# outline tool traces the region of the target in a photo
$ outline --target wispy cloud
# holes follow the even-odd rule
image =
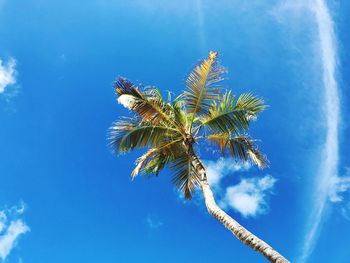
[[[157,229],[161,227],[162,225],[163,227],[163,222],[159,220],[159,218],[157,216],[149,214],[148,216],[147,214],[146,223],[147,225],[150,230]]]
[[[199,41],[202,52],[207,52],[206,48],[207,44],[206,43],[205,24],[203,7],[203,3],[202,0],[195,0],[196,10],[198,27]]]
[[[340,116],[338,86],[336,79],[337,61],[337,43],[334,28],[334,24],[328,8],[324,0],[315,0],[310,2],[310,8],[314,15],[316,21],[318,34],[319,52],[321,58],[323,74],[324,98],[324,106],[325,120],[327,129],[325,141],[322,154],[322,161],[318,170],[318,174],[315,178],[316,190],[315,188],[314,206],[309,219],[309,225],[306,232],[304,240],[304,244],[300,262],[305,262],[313,250],[320,233],[323,223],[323,219],[327,209],[327,202],[329,198],[334,201],[339,199],[338,194],[339,190],[335,190],[339,185],[339,180],[337,176],[338,170],[338,131],[340,120]]]
[[[330,201],[334,203],[339,209],[342,215],[345,219],[350,220],[350,170],[349,166],[346,170],[345,174],[341,176],[333,176],[329,186],[329,197]]]
[[[16,73],[15,69],[16,63],[16,61],[12,58],[11,57],[7,63],[4,63],[1,58],[0,59],[0,93],[3,93],[7,87],[16,83],[15,73]]]
[[[20,217],[23,214],[25,205],[21,202],[20,206],[14,206],[8,209],[0,210],[0,261],[4,261],[7,257],[13,248],[15,247],[19,237],[29,231],[29,227],[26,224]]]
[[[329,197],[331,202],[336,203],[340,203],[344,201],[344,194],[350,190],[350,168],[346,168],[346,174],[342,176],[333,176],[330,181],[329,190]]]

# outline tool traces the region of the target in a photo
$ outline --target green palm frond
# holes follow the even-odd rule
[[[152,147],[157,146],[163,143],[180,137],[181,139],[181,134],[175,129],[164,125],[160,126],[154,125],[144,122],[140,123],[138,119],[130,118],[124,118],[124,119],[117,121],[111,126],[109,134],[109,138],[112,149],[119,153],[124,153],[128,151],[132,150],[136,148],[147,147],[145,146]]]
[[[227,133],[220,133],[216,134],[208,135],[207,139],[217,145],[218,145],[223,154],[228,151],[232,157],[237,161],[242,160],[240,161],[249,162],[255,164],[260,168],[267,167],[268,163],[266,156],[260,152],[252,140],[247,136],[241,136],[231,137],[231,134]]]
[[[115,89],[118,96],[118,102],[127,108],[135,112],[139,117],[142,121],[146,121],[155,125],[163,122],[171,126],[176,127],[180,126],[174,121],[174,115],[172,107],[167,103],[163,99],[159,90],[153,87],[150,87],[146,89],[142,89],[133,85],[127,78],[119,77],[115,84]]]
[[[235,107],[236,110],[243,110],[245,113],[248,120],[255,119],[257,118],[258,113],[262,112],[267,107],[264,103],[264,100],[250,93],[242,93],[238,98]]]
[[[212,102],[220,99],[221,92],[222,88],[216,84],[223,79],[223,73],[226,72],[225,68],[219,65],[217,60],[218,52],[210,52],[208,58],[204,60],[191,72],[186,81],[187,90],[183,93],[183,98],[187,112],[192,115],[192,122],[196,114],[207,114]]]
[[[196,188],[200,185],[200,176],[196,173],[189,155],[188,154],[184,154],[176,158],[170,167],[173,171],[173,182],[178,189],[182,192],[184,193],[186,199],[191,199],[192,195],[192,194]]]
[[[245,93],[239,96],[236,101],[234,94],[233,96],[230,91],[224,94],[221,103],[214,102],[209,110],[209,114],[203,118],[199,118],[202,123],[197,128],[204,127],[211,133],[222,132],[226,133],[229,132],[234,133],[237,135],[241,133],[246,131],[249,127],[249,122],[257,117],[258,114],[266,108],[262,99],[255,96],[249,93]]]
[[[209,110],[208,115],[204,117],[199,119],[201,123],[197,128],[203,127],[211,133],[224,132],[222,133],[232,132],[236,134],[243,132],[248,128],[249,124],[248,120],[246,117],[246,111],[243,109],[235,109],[235,96],[231,95],[231,92],[227,92],[223,97],[222,101],[219,103],[214,102]]]

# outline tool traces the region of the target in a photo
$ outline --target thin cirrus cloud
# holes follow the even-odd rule
[[[12,250],[16,245],[20,236],[26,233],[30,230],[26,223],[20,218],[24,211],[24,205],[23,203],[18,206],[14,206],[8,209],[0,210],[0,262],[4,262]]]
[[[326,138],[323,146],[322,157],[323,162],[319,166],[317,175],[315,177],[315,194],[313,207],[304,239],[300,262],[305,262],[313,251],[321,232],[324,221],[325,215],[328,210],[328,199],[332,202],[340,202],[342,199],[340,194],[349,188],[349,181],[346,177],[342,178],[338,176],[339,154],[339,125],[341,121],[339,95],[339,87],[336,79],[338,54],[337,51],[337,41],[334,29],[334,22],[326,3],[324,0],[315,0],[310,3],[309,8],[313,14],[317,25],[317,34],[318,52],[321,58],[321,62],[324,94],[324,109],[326,128]]]
[[[342,193],[348,190],[348,179],[338,175],[339,161],[339,126],[341,122],[340,102],[339,95],[340,89],[337,81],[338,49],[337,38],[335,32],[333,19],[326,0],[285,0],[274,9],[272,13],[279,21],[283,20],[286,15],[292,13],[295,21],[299,21],[298,17],[308,17],[312,20],[307,20],[308,25],[315,33],[314,44],[316,56],[314,56],[316,60],[320,59],[320,69],[317,69],[323,82],[322,89],[323,101],[321,102],[323,115],[320,120],[325,124],[326,134],[322,147],[322,151],[317,158],[321,158],[322,162],[315,168],[316,172],[313,179],[312,191],[314,195],[309,199],[312,204],[312,208],[306,221],[301,250],[299,257],[298,262],[306,262],[316,246],[319,237],[332,203],[340,203],[344,200]],[[350,214],[350,202],[342,207],[342,212],[345,217]],[[291,20],[288,20],[289,25]]]
[[[5,91],[7,87],[16,83],[15,73],[16,73],[15,69],[16,65],[16,61],[12,58],[9,59],[7,63],[3,62],[1,58],[0,59],[0,94],[4,92],[6,92]]]
[[[270,196],[273,192],[274,186],[277,180],[269,174],[263,177],[258,177],[242,178],[238,184],[232,186],[222,187],[222,181],[225,177],[229,176],[238,171],[245,171],[250,168],[250,164],[239,164],[233,161],[232,158],[221,158],[216,161],[206,161],[207,173],[209,183],[214,189],[217,195],[219,204],[224,208],[232,209],[240,213],[244,217],[253,217],[264,214],[268,211],[269,207],[268,203]]]

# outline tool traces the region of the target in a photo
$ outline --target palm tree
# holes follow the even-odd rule
[[[186,198],[190,199],[196,188],[200,188],[202,192],[208,212],[218,220],[242,242],[260,253],[272,262],[289,262],[273,248],[246,229],[221,209],[216,203],[211,189],[208,183],[205,168],[198,156],[195,145],[201,140],[205,140],[214,146],[218,147],[222,154],[228,153],[237,161],[249,162],[263,168],[268,164],[264,155],[259,151],[254,142],[247,134],[250,122],[266,107],[263,100],[249,93],[245,93],[237,97],[230,92],[224,92],[219,83],[223,80],[223,74],[227,71],[217,62],[218,52],[210,52],[208,58],[199,63],[190,74],[186,81],[186,90],[179,96],[172,101],[163,99],[159,90],[154,87],[137,87],[125,78],[119,77],[115,84],[115,88],[118,98],[118,102],[133,112],[135,116],[128,118],[124,117],[114,123],[110,129],[110,144],[113,150],[119,153],[125,153],[132,150],[147,147],[148,151],[137,159],[135,169],[131,172],[132,179],[140,173],[156,175],[167,166],[173,173],[173,181]]]

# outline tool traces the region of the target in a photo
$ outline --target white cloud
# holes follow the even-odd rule
[[[210,161],[208,160],[204,161],[206,167],[206,171],[209,184],[213,187],[219,187],[219,185],[222,179],[227,176],[233,173],[241,170],[245,170],[249,169],[250,165],[248,163],[242,164],[238,163],[232,158],[224,158],[220,157],[217,161]]]
[[[125,108],[130,109],[132,108],[135,101],[134,97],[130,95],[126,94],[124,94],[118,97],[117,102],[125,107]]]
[[[207,173],[208,181],[214,190],[219,204],[224,208],[233,209],[241,214],[245,217],[261,215],[267,212],[268,208],[268,200],[269,196],[272,192],[276,179],[269,175],[262,177],[258,177],[243,179],[237,185],[224,187],[223,180],[224,178],[233,174],[239,171],[247,171],[250,167],[250,163],[238,163],[232,158],[220,158],[216,161],[204,161]]]
[[[261,178],[257,177],[246,179],[242,179],[239,184],[227,188],[224,198],[220,202],[221,205],[232,208],[242,214],[243,217],[255,216],[266,213],[268,209],[268,198],[271,193],[276,182],[275,178],[269,175],[267,175]]]
[[[0,211],[0,261],[4,261],[7,257],[13,248],[15,247],[19,237],[30,230],[29,228],[23,220],[18,218],[24,211],[24,205],[22,202],[19,207],[15,206],[9,209],[5,209]]]
[[[5,91],[6,87],[12,85],[16,83],[15,73],[16,73],[15,69],[16,63],[16,61],[12,58],[11,57],[7,63],[3,63],[3,62],[0,58],[0,93],[2,93]]]

